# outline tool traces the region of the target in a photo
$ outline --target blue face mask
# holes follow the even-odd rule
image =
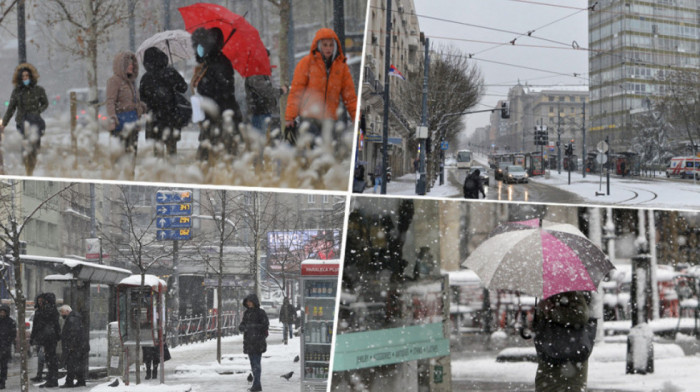
[[[201,44],[197,46],[196,50],[199,57],[204,57],[204,49],[202,45]]]
[[[23,80],[23,84],[26,86],[29,86],[31,82],[31,79],[26,79],[28,80]]]

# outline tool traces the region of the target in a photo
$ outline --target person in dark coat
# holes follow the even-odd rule
[[[267,119],[273,119],[270,123],[270,129],[279,128],[280,122],[278,99],[282,95],[288,93],[288,88],[285,86],[278,87],[273,84],[270,75],[251,75],[245,79],[245,86],[247,110],[252,126],[264,135],[268,129]],[[270,53],[268,49],[267,53],[269,58]]]
[[[295,316],[295,311],[294,307],[290,302],[288,297],[285,297],[282,305],[280,309],[279,321],[283,324],[284,327],[283,336],[286,336],[288,330],[289,339],[293,339],[293,327]]]
[[[46,382],[39,387],[45,388],[58,386],[57,378],[58,374],[58,363],[56,353],[56,345],[60,339],[61,331],[59,323],[59,314],[56,308],[56,301],[55,294],[49,292],[42,295],[43,302],[35,314],[32,330],[30,336],[30,345],[40,345],[44,348],[45,359],[48,369],[48,373],[46,377]]]
[[[27,175],[31,176],[35,167],[41,139],[45,129],[45,123],[40,114],[48,108],[49,104],[44,88],[38,85],[39,73],[33,65],[28,63],[22,63],[17,66],[13,75],[12,82],[14,86],[7,110],[0,124],[0,133],[2,133],[15,112],[15,118],[17,129],[23,136],[22,151],[23,161]],[[26,125],[31,127],[25,130]]]
[[[82,316],[77,311],[73,311],[69,305],[63,305],[58,309],[65,321],[61,333],[61,337],[64,360],[67,372],[65,384],[61,388],[68,388],[86,386],[84,369],[90,348],[89,343],[88,336],[85,332]]]
[[[477,169],[467,176],[463,185],[463,189],[464,197],[468,199],[479,199],[479,193],[481,193],[485,199],[486,197],[485,193],[483,189],[483,184],[482,180],[480,176],[480,171],[481,170]]]
[[[45,363],[45,359],[43,347],[37,344],[35,348],[37,355],[37,372],[36,376],[31,378],[30,381],[35,382],[39,382],[43,381],[43,372]],[[34,305],[34,309],[35,313],[41,308],[44,301],[43,294],[39,294],[35,299]]]
[[[178,106],[178,102],[188,103],[187,99],[178,101],[178,94],[183,96],[188,91],[188,86],[183,77],[169,64],[168,57],[164,52],[155,47],[147,48],[144,54],[143,63],[146,72],[141,79],[139,91],[141,99],[146,105],[153,118],[146,124],[146,139],[155,139],[154,151],[157,156],[162,156],[164,151],[163,146],[167,155],[175,155],[177,148],[177,143],[180,139],[180,130],[186,120],[181,119],[187,114],[187,109]],[[191,118],[191,107],[187,117]]]
[[[228,154],[234,154],[234,139],[238,132],[238,125],[242,119],[241,111],[235,97],[234,71],[230,60],[221,52],[225,42],[222,31],[218,28],[207,29],[199,28],[192,33],[192,42],[195,52],[195,58],[199,64],[196,68],[191,84],[192,88],[200,95],[214,102],[217,108],[213,110],[206,105],[203,108],[205,112],[205,120],[200,130],[199,140],[200,144],[196,155],[200,161],[205,161],[222,147],[224,152]],[[233,111],[233,129],[224,129],[223,113],[228,110]]]
[[[243,345],[243,352],[248,355],[254,379],[252,386],[249,390],[250,392],[262,391],[261,380],[261,360],[262,354],[266,352],[266,338],[268,335],[269,321],[266,312],[260,308],[260,303],[256,294],[249,294],[243,301],[243,305],[246,309],[244,312],[242,321],[238,329],[244,334]]]
[[[146,373],[145,380],[156,379],[158,375],[158,366],[160,363],[159,347],[155,346],[142,346],[143,361],[146,367]]]
[[[10,309],[8,305],[2,304],[0,307],[0,389],[5,389],[5,382],[7,378],[8,361],[11,357],[12,347],[16,339],[17,329],[16,322],[10,316]]]
[[[558,392],[562,391],[581,392],[586,392],[588,361],[574,363],[569,361],[562,364],[552,364],[543,359],[538,354],[538,365],[535,382],[536,392]],[[552,322],[562,325],[583,325],[589,320],[589,309],[587,299],[582,291],[559,293],[539,302],[536,309],[536,317],[540,326]],[[535,325],[535,332],[538,333],[538,327]]]

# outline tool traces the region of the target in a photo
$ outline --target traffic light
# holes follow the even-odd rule
[[[573,147],[574,147],[572,143],[567,143],[565,146],[565,153],[568,157],[569,156],[573,155]]]
[[[501,117],[502,119],[506,119],[510,118],[509,109],[506,102],[503,102],[501,105]]]

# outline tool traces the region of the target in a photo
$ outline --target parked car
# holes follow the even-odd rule
[[[494,173],[494,176],[495,180],[504,180],[504,176],[503,175],[506,169],[509,165],[512,165],[508,162],[500,162]]]
[[[511,165],[506,167],[506,169],[503,175],[505,183],[528,183],[528,177],[527,173],[523,167],[518,165]]]
[[[489,177],[487,169],[482,166],[472,166],[471,169],[470,174],[475,170],[480,170],[480,177],[484,185],[489,186]]]

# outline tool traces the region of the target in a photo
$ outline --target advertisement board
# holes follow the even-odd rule
[[[271,272],[300,272],[301,262],[308,259],[325,260],[335,259],[339,258],[340,252],[340,230],[297,230],[295,231],[274,231],[268,232],[267,239],[267,269]]]

